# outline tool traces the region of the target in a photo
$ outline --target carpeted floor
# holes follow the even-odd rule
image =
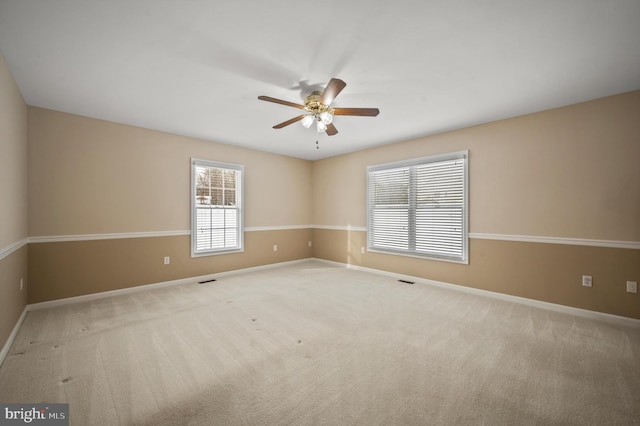
[[[308,262],[256,272],[226,276],[213,283],[180,285],[29,312],[13,346],[0,371],[0,402],[40,403],[69,402],[72,425],[484,425],[640,425],[640,330],[422,284],[406,285],[386,276],[335,267],[318,262]]]

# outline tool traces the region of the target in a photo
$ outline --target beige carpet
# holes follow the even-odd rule
[[[407,285],[385,276],[309,262],[264,271],[224,277],[213,283],[175,286],[30,312],[0,372],[0,402],[70,402],[71,424],[76,425],[395,425],[640,425],[640,329],[624,327],[421,284]]]

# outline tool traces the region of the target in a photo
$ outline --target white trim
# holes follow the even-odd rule
[[[191,230],[176,230],[174,231],[163,231],[93,234],[85,234],[29,237],[0,249],[0,260],[1,260],[28,243],[38,243],[116,239],[179,236],[186,236],[191,234]],[[640,249],[640,242],[628,241],[586,239],[521,235],[478,233],[469,233],[469,238],[505,241],[526,242],[573,245],[633,249]],[[291,225],[287,226],[274,226],[246,227],[244,232],[273,231],[299,229],[315,229],[349,231],[367,232],[367,228],[358,226],[308,225]]]
[[[321,259],[313,258],[313,260],[346,268],[388,276],[397,279],[401,279],[472,294],[525,305],[594,320],[601,321],[623,326],[628,326],[636,328],[640,328],[640,320],[632,318],[567,306],[531,299],[460,285],[448,283],[411,276],[365,267]]]
[[[177,230],[175,231],[161,231],[141,232],[119,233],[91,234],[64,235],[52,236],[48,236],[28,237],[28,243],[40,243],[59,242],[80,241],[118,239],[141,238],[190,235],[192,233],[188,230]]]
[[[573,245],[633,249],[640,249],[640,242],[630,241],[587,239],[556,237],[533,236],[523,235],[497,234],[479,233],[469,233],[467,237],[475,239],[483,239],[505,241],[528,242]],[[311,227],[317,229],[339,230],[350,231],[358,231],[367,232],[367,227],[346,226],[312,225]]]
[[[30,239],[27,238],[20,240],[0,249],[0,260],[2,260],[14,252],[25,246],[29,241],[29,240]]]
[[[82,241],[114,239],[144,238],[151,237],[183,236],[187,236],[191,235],[191,230],[177,230],[173,231],[161,231],[141,232],[119,233],[89,234],[64,235],[52,236],[41,236],[33,237],[23,240],[23,245],[27,243],[40,243],[59,242]],[[298,229],[310,229],[316,227],[312,225],[293,225],[289,226],[275,226],[253,227],[245,227],[245,232],[268,231]],[[0,251],[0,256],[2,256],[3,251]],[[21,246],[14,249],[20,248]]]
[[[250,227],[245,227],[245,232],[249,232],[270,231],[287,230],[306,229],[310,229],[315,227],[312,225],[291,225],[287,226],[272,226]]]
[[[321,225],[312,225],[312,228],[319,229],[334,230],[355,231],[366,232],[367,228],[365,227],[351,226],[352,225],[343,226]]]
[[[37,310],[93,300],[139,292],[152,289],[179,285],[189,283],[200,280],[213,279],[213,275],[206,275],[204,276],[181,279],[126,288],[115,290],[95,293],[84,295],[60,299],[35,303],[29,305],[29,310]]]
[[[306,258],[298,260],[282,262],[254,267],[209,274],[156,283],[121,289],[90,294],[48,301],[31,304],[26,307],[28,311],[36,310],[66,305],[76,303],[139,292],[153,289],[173,286],[215,279],[222,277],[263,270],[310,261]]]
[[[555,244],[576,245],[617,248],[634,249],[640,249],[640,242],[628,241],[602,240],[556,237],[531,236],[521,235],[494,234],[476,233],[469,233],[469,238],[507,241],[545,243]]]
[[[26,305],[23,310],[21,315],[15,325],[12,331],[6,341],[0,353],[0,367],[1,367],[12,346],[26,316],[29,309],[29,305]]]
[[[217,278],[253,272],[271,269],[284,266],[288,266],[308,262],[311,258],[305,258],[296,260],[280,262],[276,263],[263,265],[235,270],[233,270],[212,274],[209,276]]]

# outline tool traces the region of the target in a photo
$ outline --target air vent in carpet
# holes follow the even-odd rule
[[[401,279],[397,280],[402,283],[409,284],[415,284],[415,282],[410,281]]]
[[[198,284],[205,284],[217,281],[216,279],[209,279],[211,280],[207,280],[198,282]]]

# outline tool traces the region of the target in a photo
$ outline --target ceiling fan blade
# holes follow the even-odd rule
[[[299,121],[303,119],[305,116],[306,115],[301,115],[286,121],[273,126],[274,129],[278,129],[282,128]]]
[[[334,108],[334,115],[360,116],[371,116],[373,117],[379,114],[379,108]]]
[[[258,99],[261,100],[275,103],[302,109],[306,108],[302,105],[283,100],[278,99],[267,96],[258,96]]]
[[[334,125],[332,124],[334,123],[331,123],[327,125],[326,133],[330,136],[332,136],[338,133],[338,131]]]
[[[343,90],[346,85],[346,83],[340,79],[332,78],[323,92],[321,96],[321,103],[325,105],[331,105],[337,95]]]

